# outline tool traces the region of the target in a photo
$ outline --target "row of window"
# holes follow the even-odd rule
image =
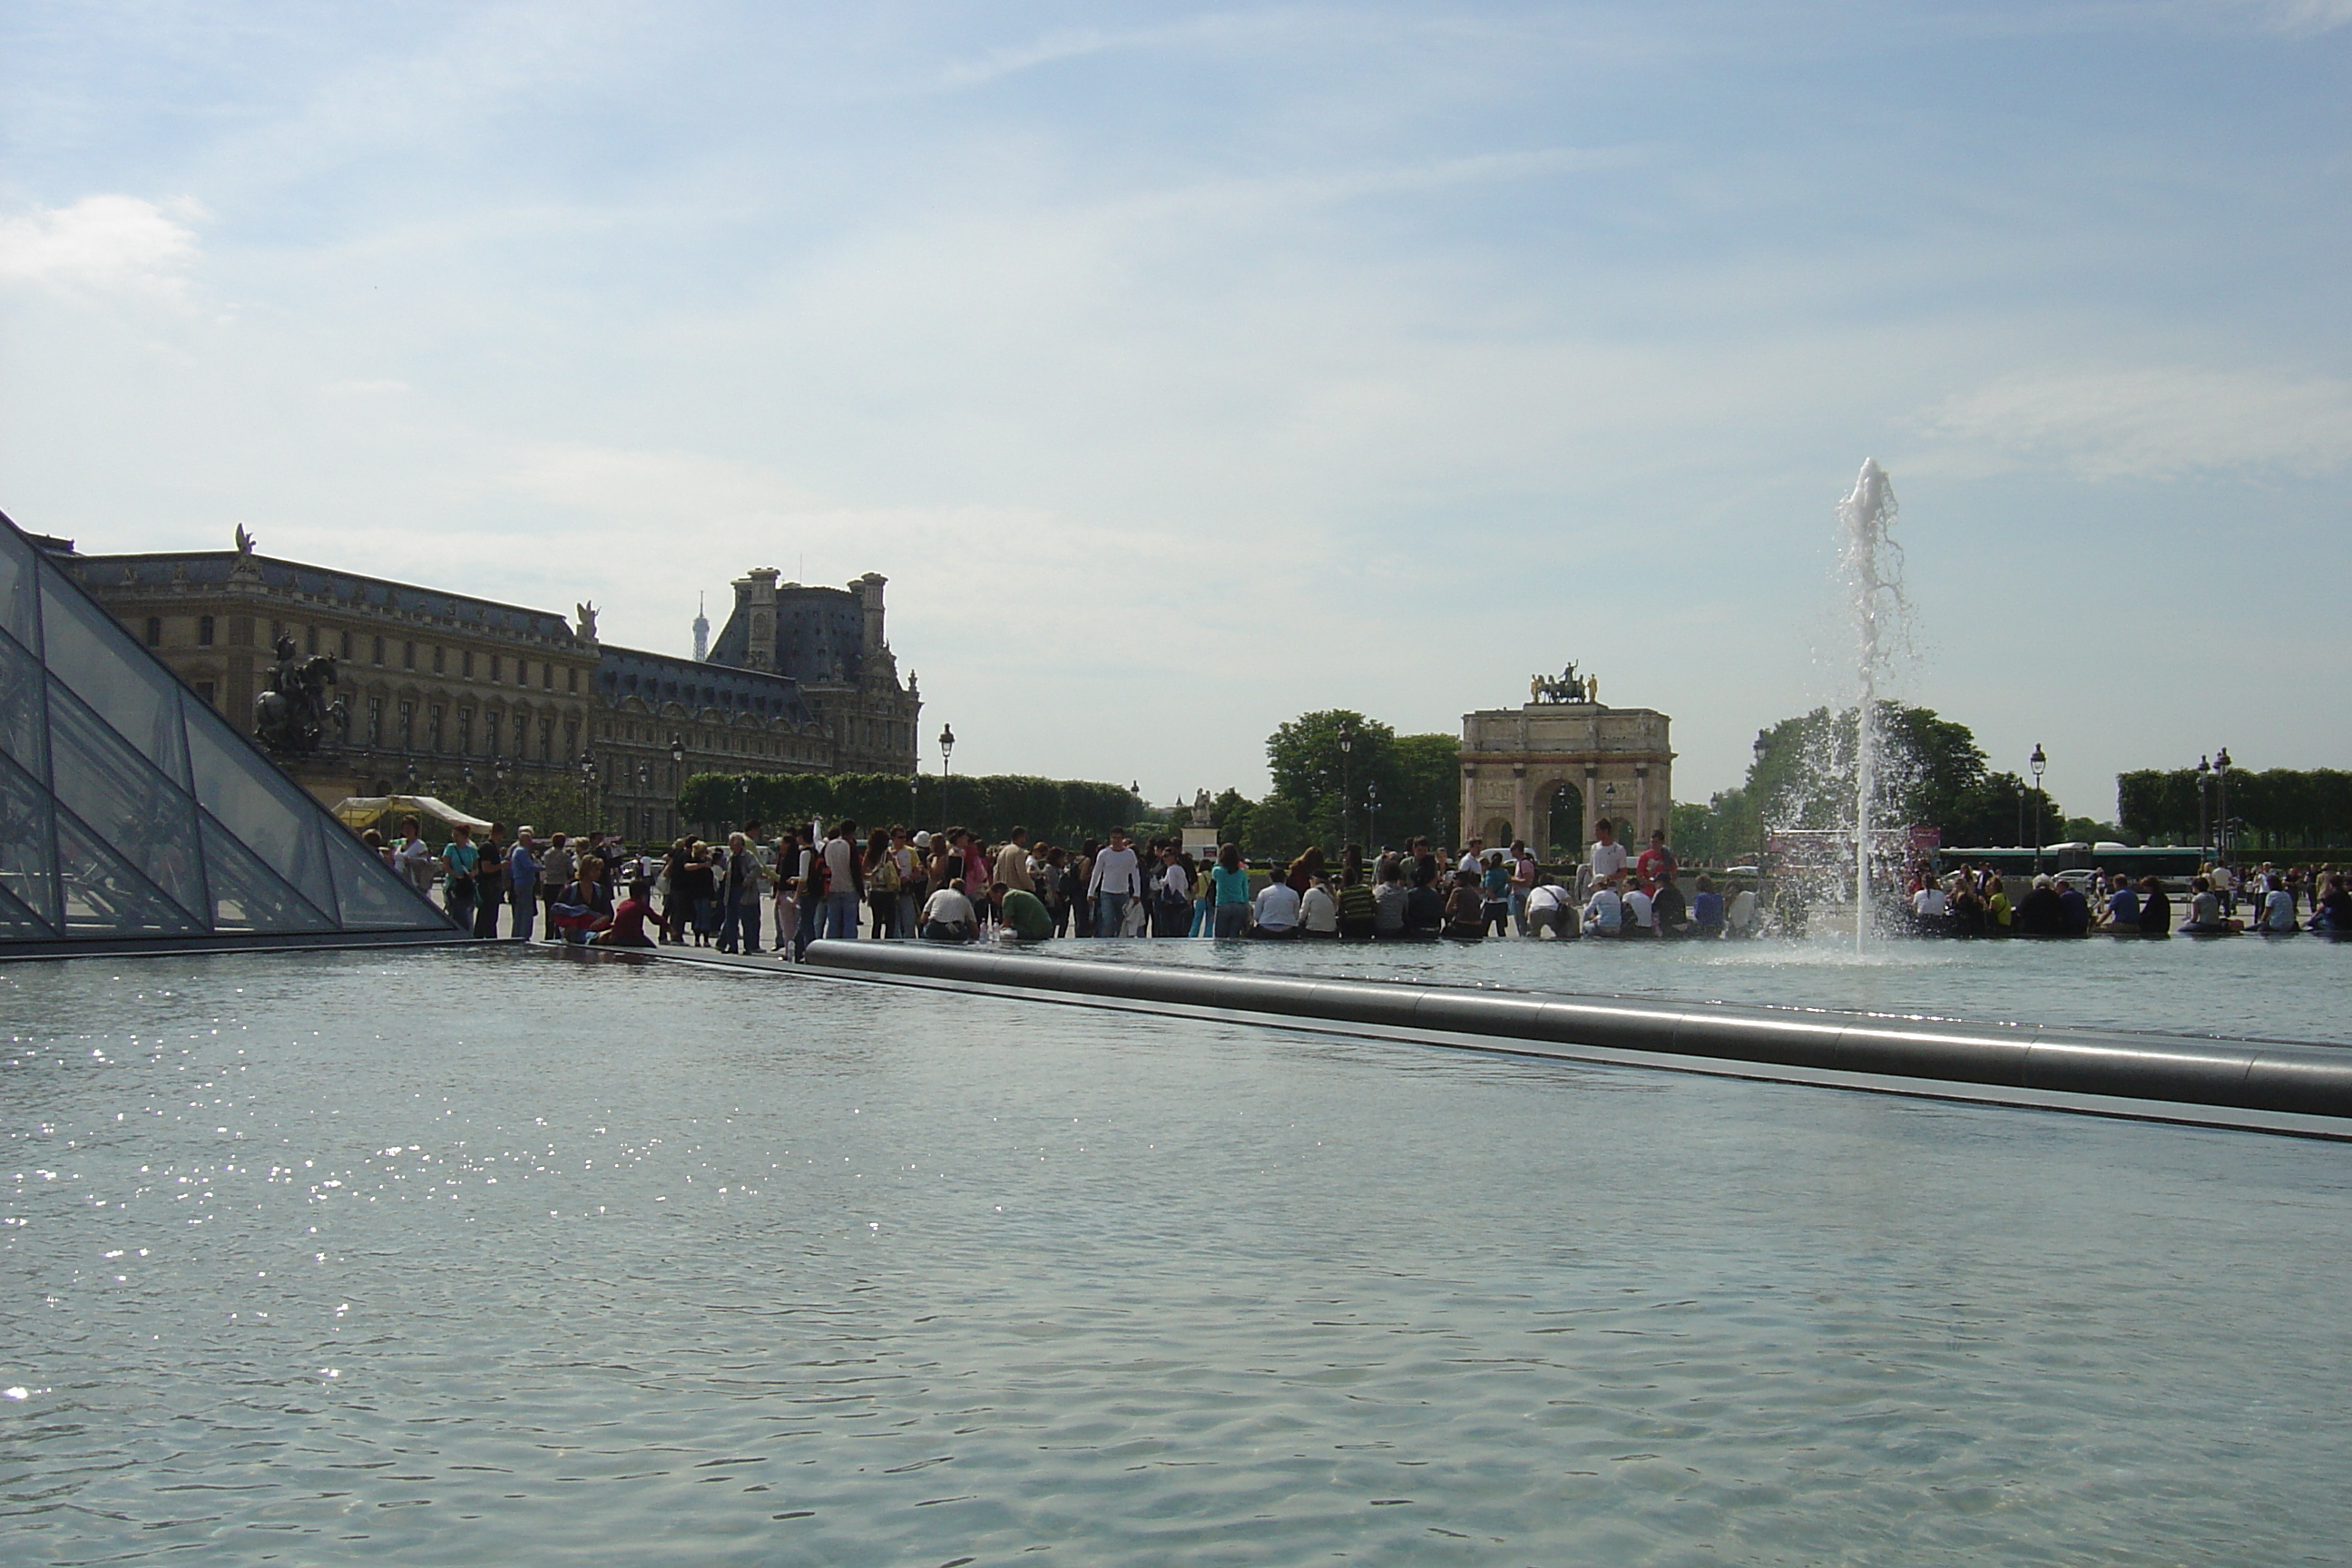
[[[347,663],[356,662],[363,640],[348,628],[323,638],[320,627],[314,625],[303,628],[302,647],[307,654],[317,655],[327,642],[338,658]],[[420,667],[420,644],[408,638],[394,642],[379,633],[364,638],[373,665],[383,668],[396,652],[402,668],[415,670]],[[491,683],[504,683],[509,661],[503,654],[492,653],[478,657],[475,649],[457,649],[459,679],[475,679],[478,670]],[[194,646],[216,647],[219,628],[215,616],[195,617]],[[451,650],[440,644],[424,645],[433,675],[448,675]],[[151,648],[163,646],[166,627],[163,616],[147,616],[144,627],[145,641]],[[556,690],[557,667],[553,661],[541,659],[536,666],[539,686],[545,690]],[[248,647],[252,640],[251,623],[243,617],[232,617],[229,642]],[[531,685],[534,664],[520,656],[512,660],[514,685]],[[580,689],[580,668],[573,667],[564,669],[564,690],[576,694]],[[289,629],[286,623],[272,622],[270,644]]]
[[[395,745],[399,750],[553,763],[568,760],[579,751],[581,729],[577,717],[562,721],[562,749],[556,749],[557,721],[551,717],[510,716],[493,710],[479,714],[480,749],[477,749],[477,712],[470,707],[458,707],[452,715],[447,705],[373,695],[366,698],[357,728],[364,743],[372,749]]]

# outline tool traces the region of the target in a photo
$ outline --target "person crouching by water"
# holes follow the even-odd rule
[[[921,913],[919,934],[923,941],[966,944],[976,939],[979,924],[977,912],[960,879],[944,884],[930,895]]]
[[[1483,940],[1486,931],[1486,897],[1478,870],[1465,869],[1455,872],[1454,889],[1445,905],[1444,936],[1454,941],[1475,942]]]
[[[2140,881],[2139,930],[2144,936],[2168,936],[2171,934],[2171,905],[2158,879],[2149,874]]]
[[[1554,940],[1575,940],[1582,934],[1571,889],[1546,880],[1527,891],[1524,903],[1525,934],[1539,941],[1548,931]]]
[[[1000,883],[992,888],[992,896],[1000,908],[1002,926],[999,938],[1027,943],[1050,940],[1055,933],[1055,921],[1043,901],[1034,891]]]
[[[1257,896],[1255,906],[1253,936],[1268,940],[1293,940],[1297,934],[1301,910],[1301,897],[1286,878],[1276,875]]]

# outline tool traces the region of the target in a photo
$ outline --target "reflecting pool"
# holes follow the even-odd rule
[[[1042,944],[1039,952],[1077,960],[1162,963],[1581,994],[1885,1013],[1916,1016],[2352,1045],[2352,942],[2307,934],[2279,938],[1891,941],[1858,954],[1846,941],[1490,940],[1483,942],[1339,943],[1327,941],[1066,941]]]
[[[2352,1533],[2352,1430],[2339,1393],[2352,1369],[2352,1146],[1412,1047],[919,991],[533,952],[438,951],[11,964],[0,970],[6,1286],[0,1408],[9,1562],[971,1563],[2290,1562],[2331,1557]]]

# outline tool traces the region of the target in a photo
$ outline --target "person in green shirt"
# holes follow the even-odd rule
[[[467,824],[453,824],[453,840],[446,845],[441,856],[445,867],[444,906],[452,921],[470,933],[475,922],[477,889],[474,879],[479,858],[479,848],[471,841],[471,829]]]
[[[1041,942],[1054,935],[1054,921],[1042,900],[1032,891],[998,883],[992,889],[1000,900],[1002,920],[1018,941]]]

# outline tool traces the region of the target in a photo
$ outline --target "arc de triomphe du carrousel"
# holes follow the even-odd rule
[[[1621,839],[1639,845],[1653,828],[1668,827],[1672,797],[1669,718],[1651,709],[1606,707],[1598,700],[1598,679],[1579,677],[1573,664],[1561,676],[1531,678],[1531,700],[1517,709],[1479,710],[1464,715],[1461,751],[1461,831],[1495,846],[1522,838],[1540,855],[1555,843],[1566,851],[1592,841],[1598,819],[1606,816],[1618,826]]]

